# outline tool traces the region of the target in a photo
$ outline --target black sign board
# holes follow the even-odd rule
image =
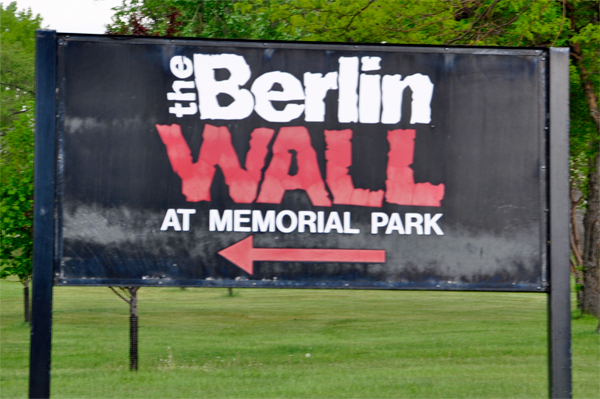
[[[508,50],[423,47],[327,45],[118,38],[91,36],[62,36],[58,50],[59,103],[57,180],[59,284],[344,287],[509,290],[536,291],[547,290],[547,173],[547,52],[533,49]]]
[[[568,236],[568,51],[561,49],[519,49],[228,41],[58,34],[39,30],[37,51],[36,176],[34,283],[30,396],[48,397],[52,285],[260,287],[475,290],[548,292],[549,296],[550,382],[552,397],[570,396],[570,354]]]

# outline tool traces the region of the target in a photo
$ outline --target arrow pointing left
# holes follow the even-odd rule
[[[253,235],[246,238],[218,252],[218,254],[230,261],[251,275],[253,274],[253,261],[260,261],[308,262],[337,262],[360,263],[384,263],[386,260],[386,250],[352,249],[315,249],[293,248],[255,248],[253,245]]]

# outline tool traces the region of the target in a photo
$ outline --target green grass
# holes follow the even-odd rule
[[[226,289],[144,288],[140,290],[140,371],[128,371],[128,306],[106,288],[56,287],[54,293],[52,380],[51,390],[53,398],[265,398],[317,398],[547,398],[547,355],[546,298],[545,294],[505,293],[352,291],[236,289],[234,297],[228,297]],[[22,289],[18,282],[3,280],[0,284],[1,314],[0,397],[5,398],[27,397],[29,329],[22,321]],[[599,320],[590,317],[573,319],[574,398],[600,398],[600,338],[594,331]]]

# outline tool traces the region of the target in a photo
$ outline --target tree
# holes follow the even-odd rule
[[[30,10],[17,12],[16,3],[12,2],[5,8],[0,3],[0,56],[2,61],[0,71],[0,149],[2,156],[0,162],[0,221],[1,241],[0,278],[16,275],[24,286],[24,319],[27,324],[30,320],[29,285],[32,273],[33,237],[33,208],[34,92],[35,30],[40,28],[42,19],[39,15],[33,16]]]
[[[1,186],[0,190],[1,198],[1,212],[0,229],[2,234],[1,243],[2,264],[0,270],[0,278],[5,278],[11,275],[16,275],[24,286],[24,317],[26,323],[30,322],[29,285],[32,273],[33,237],[33,169],[33,104],[29,104],[26,112],[20,114],[18,118],[0,139],[0,145],[2,149],[2,159],[0,166]]]
[[[130,370],[138,371],[138,318],[137,305],[138,299],[137,294],[140,287],[117,287],[119,291],[112,287],[109,287],[114,293],[128,304],[130,311]]]
[[[572,127],[571,131],[572,163],[574,171],[570,180],[580,183],[571,185],[572,189],[577,189],[582,193],[576,201],[572,193],[572,200],[584,208],[583,227],[583,241],[579,240],[578,233],[577,220],[572,216],[571,243],[573,257],[576,261],[576,278],[579,277],[581,290],[578,294],[578,306],[585,313],[600,316],[600,172],[599,146],[600,118],[598,107],[599,72],[600,32],[598,2],[589,2],[588,6],[595,4],[595,8],[576,7],[576,2],[565,2],[564,8],[574,35],[570,38],[572,62],[571,77],[571,113]],[[600,332],[600,323],[597,331]]]
[[[192,0],[123,0],[122,5],[114,8],[115,13],[112,18],[112,23],[107,26],[107,34],[123,34],[147,36],[176,36],[237,39],[256,39],[261,38],[284,39],[275,28],[278,24],[268,20],[265,16],[258,14],[252,15],[238,12],[236,6],[239,2],[228,0],[206,0],[202,1]]]
[[[30,10],[17,11],[17,4],[13,1],[5,8],[0,3],[0,55],[1,59],[0,78],[0,130],[5,131],[16,118],[18,114],[24,111],[23,106],[34,99],[35,30],[41,28],[42,18],[38,15],[33,15]]]

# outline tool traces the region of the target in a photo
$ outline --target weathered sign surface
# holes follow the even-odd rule
[[[342,288],[453,289],[547,291],[547,50],[348,45],[149,39],[59,34],[58,62],[57,203],[57,284],[243,286]]]

